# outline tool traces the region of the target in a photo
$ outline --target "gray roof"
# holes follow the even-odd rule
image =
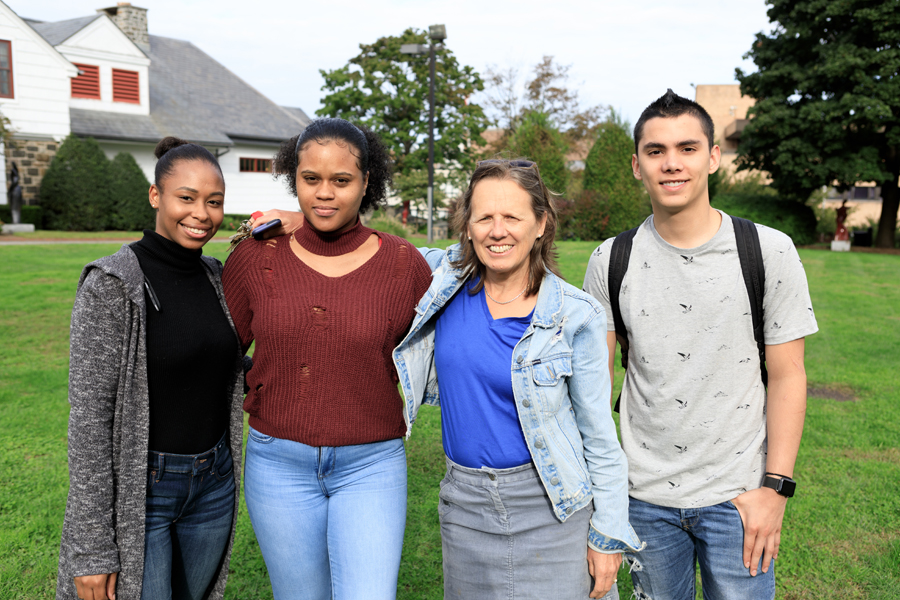
[[[311,121],[311,119],[304,110],[298,107],[292,107],[282,106],[281,108],[285,110],[300,122],[304,127],[308,125]]]
[[[91,16],[54,22],[45,22],[29,19],[22,19],[27,23],[45,39],[49,43],[53,46],[60,45],[67,39],[101,16],[99,13]]]
[[[108,139],[155,142],[169,134],[206,145],[231,146],[235,140],[272,144],[289,138],[302,131],[309,119],[300,108],[281,108],[190,42],[150,35],[149,66],[150,115],[146,116],[70,108],[71,130],[77,135]],[[100,16],[99,15],[55,23],[27,22],[51,44],[56,45]]]

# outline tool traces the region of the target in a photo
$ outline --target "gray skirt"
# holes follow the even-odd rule
[[[447,474],[441,483],[439,509],[442,540],[444,587],[444,599],[488,600],[537,599],[579,600],[588,599],[593,584],[587,565],[587,540],[592,510],[590,506],[576,512],[563,523],[558,520],[536,470],[532,464],[506,469],[473,469],[458,465],[447,458]],[[618,600],[618,589],[614,586],[603,600]]]

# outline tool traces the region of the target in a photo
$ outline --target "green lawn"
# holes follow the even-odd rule
[[[778,567],[779,598],[796,599],[847,598],[900,599],[900,343],[900,256],[802,250],[821,331],[807,341],[807,367],[811,389],[806,429],[797,465],[798,494],[788,505]],[[52,598],[55,584],[57,553],[66,495],[67,345],[69,315],[81,266],[93,259],[114,252],[119,243],[0,247],[0,499],[0,598]],[[425,407],[408,445],[410,488],[407,533],[401,572],[400,598],[441,598],[440,540],[437,524],[437,485],[443,473],[439,413]],[[227,596],[231,598],[271,598],[266,574],[246,513],[241,515]],[[579,287],[590,252],[597,244],[590,242],[560,243],[560,259],[563,275]],[[619,577],[621,597],[629,598],[631,589],[625,571]],[[211,244],[209,253],[224,258],[225,244]]]

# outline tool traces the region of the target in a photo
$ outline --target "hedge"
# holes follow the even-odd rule
[[[781,199],[776,196],[766,195],[736,194],[720,193],[712,200],[712,205],[730,215],[741,217],[783,232],[792,238],[795,245],[805,245],[815,243],[817,222],[813,209],[799,202]]]
[[[39,229],[42,227],[43,219],[43,210],[41,206],[23,205],[20,210],[21,224],[32,224]],[[11,205],[6,205],[0,205],[0,220],[5,224],[12,224]]]

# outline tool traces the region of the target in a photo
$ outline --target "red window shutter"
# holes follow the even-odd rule
[[[131,71],[117,69],[112,69],[113,83],[113,101],[140,104],[139,72]]]
[[[239,170],[242,172],[249,172],[270,173],[272,168],[272,159],[240,158],[239,161]]]
[[[77,98],[100,99],[99,67],[95,65],[90,65],[73,63],[79,71],[79,75],[71,80],[71,94],[72,98]]]

